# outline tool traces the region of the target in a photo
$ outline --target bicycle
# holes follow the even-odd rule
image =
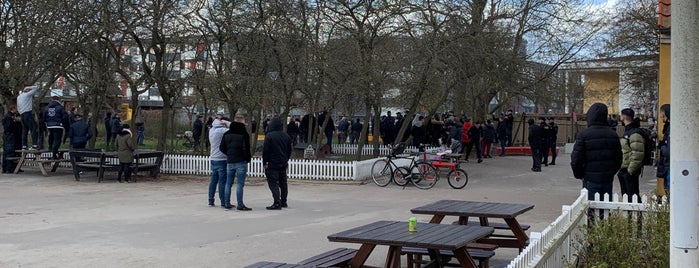
[[[420,153],[410,153],[408,157],[397,156],[405,151],[405,144],[400,143],[397,147],[393,148],[391,153],[384,159],[380,159],[374,162],[371,172],[374,183],[381,187],[385,187],[392,181],[400,186],[406,186],[408,182],[412,182],[417,188],[424,189],[429,189],[433,187],[439,179],[439,175],[434,167],[428,162],[420,160],[416,160]],[[407,167],[403,166],[399,167],[393,160],[397,159],[410,159],[412,163]]]
[[[435,155],[439,156],[439,160],[433,160],[429,162],[436,170],[438,174],[441,167],[449,169],[449,172],[447,176],[448,182],[451,187],[455,189],[462,189],[467,185],[468,181],[468,176],[465,170],[461,169],[458,163],[458,159],[463,155],[458,154],[444,153],[436,153]],[[443,162],[443,157],[448,157],[452,160],[449,162]],[[427,162],[427,151],[425,151],[423,159]]]

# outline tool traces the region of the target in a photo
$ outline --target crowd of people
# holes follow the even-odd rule
[[[589,126],[577,135],[571,158],[571,165],[575,178],[582,179],[583,187],[588,189],[592,200],[595,193],[611,194],[615,175],[619,180],[621,192],[630,196],[639,194],[639,177],[643,172],[643,166],[653,164],[653,152],[658,151],[657,166],[658,187],[661,194],[669,190],[670,130],[670,104],[661,106],[659,114],[663,137],[658,141],[654,130],[654,119],[649,130],[641,128],[640,119],[632,109],[623,109],[619,120],[609,115],[606,104],[596,103],[589,108],[586,119]],[[499,156],[504,156],[506,147],[512,145],[513,112],[509,110],[498,117],[484,120],[474,120],[464,115],[459,116],[451,112],[429,116],[419,111],[410,119],[398,112],[394,117],[390,111],[381,117],[378,125],[380,136],[384,144],[409,141],[418,148],[425,144],[450,147],[453,152],[462,153],[467,162],[474,151],[477,163],[492,157],[495,143],[501,148]],[[43,145],[41,129],[48,131],[48,147],[54,159],[59,157],[58,151],[61,144],[69,140],[72,149],[84,148],[94,135],[88,121],[73,107],[68,113],[59,97],[54,97],[40,113],[38,125],[33,110],[33,97],[38,93],[39,87],[25,87],[18,97],[16,106],[10,106],[3,120],[3,153],[2,173],[9,173],[15,171],[16,163],[10,160],[18,150],[29,149],[29,136],[32,141],[32,149],[40,149]],[[359,143],[361,133],[374,133],[374,125],[366,126],[358,119],[340,118],[336,125],[328,111],[323,111],[317,117],[311,114],[289,120],[285,132],[282,120],[275,116],[268,116],[261,127],[265,135],[262,154],[265,171],[273,202],[267,209],[275,210],[287,207],[288,188],[286,171],[293,146],[299,143],[307,143],[322,134],[331,150],[335,134],[341,143]],[[218,187],[220,204],[225,209],[252,210],[244,204],[243,195],[248,163],[252,160],[250,138],[246,122],[247,114],[242,110],[237,112],[232,120],[221,115],[207,121],[205,126],[200,115],[193,125],[194,142],[198,145],[205,130],[208,134],[212,174],[209,189],[209,205],[214,207],[214,195]],[[136,123],[138,134],[135,145],[129,124],[122,124],[120,114],[108,112],[104,120],[106,147],[117,149],[120,165],[117,181],[122,182],[122,173],[126,182],[130,180],[130,168],[136,146],[144,144],[143,123]],[[532,171],[541,173],[541,166],[556,165],[558,127],[553,117],[539,117],[538,122],[532,118],[528,120],[529,128],[528,139],[532,155]],[[230,203],[231,187],[236,182],[236,207]],[[616,126],[620,121],[624,128],[623,137],[616,134]],[[258,123],[252,122],[252,132],[256,133]],[[315,126],[319,131],[312,131]]]
[[[72,107],[68,113],[60,97],[53,96],[47,106],[35,114],[33,110],[33,98],[39,93],[39,87],[31,86],[24,88],[18,96],[16,105],[10,106],[3,119],[3,150],[2,173],[13,173],[16,167],[16,162],[11,159],[16,156],[17,151],[30,149],[35,150],[43,149],[45,132],[48,132],[48,149],[50,150],[52,159],[58,159],[60,145],[69,141],[71,148],[76,149],[84,148],[93,135],[91,128],[82,115],[77,113],[77,107]],[[33,145],[29,148],[29,138],[31,139]],[[39,122],[35,121],[38,114]]]

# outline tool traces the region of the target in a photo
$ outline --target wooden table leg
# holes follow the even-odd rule
[[[528,237],[526,233],[521,227],[521,226],[515,218],[506,218],[505,220],[511,230],[517,239],[518,244],[519,242],[520,248],[520,252],[524,249],[527,242],[529,238]]]
[[[349,263],[350,267],[360,267],[364,264],[375,247],[377,245],[369,244],[363,244],[357,252],[355,256]]]
[[[481,226],[489,226],[488,219],[487,217],[479,217],[479,221]]]
[[[428,249],[428,252],[431,260],[433,264],[433,266],[440,267],[444,267],[444,261],[438,249]]]
[[[401,255],[402,247],[398,246],[390,246],[389,249],[387,256],[386,262],[384,267],[387,268],[400,268],[401,266],[401,261],[400,259]]]
[[[458,220],[458,224],[461,225],[468,225],[468,223],[469,217],[467,216],[460,216]]]
[[[438,224],[442,222],[442,221],[445,217],[445,215],[434,215],[430,221],[430,223],[434,223]]]
[[[467,251],[465,247],[461,248],[460,248],[453,251],[456,258],[459,262],[462,268],[475,268],[477,267],[473,259]]]
[[[59,166],[60,162],[54,162],[52,167],[51,172],[56,172],[56,171]]]
[[[17,163],[17,165],[14,171],[15,174],[18,174],[20,169],[24,165],[26,156],[27,153],[23,152],[20,157],[20,158]]]
[[[43,176],[48,176],[48,174],[44,166],[44,163],[42,162],[37,161],[37,163]]]

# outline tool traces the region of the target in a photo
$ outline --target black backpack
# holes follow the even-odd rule
[[[653,161],[652,152],[656,149],[655,143],[652,139],[652,133],[650,129],[644,128],[637,128],[628,135],[630,136],[636,133],[640,134],[644,140],[644,155],[642,163],[644,165],[653,165]],[[626,143],[630,142],[628,138]]]

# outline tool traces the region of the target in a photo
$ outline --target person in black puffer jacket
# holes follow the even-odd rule
[[[288,193],[287,176],[286,171],[288,166],[288,162],[291,156],[292,148],[292,140],[290,136],[283,131],[280,119],[275,117],[270,123],[269,127],[269,131],[266,136],[263,145],[263,161],[268,184],[272,194],[273,199],[273,204],[265,209],[272,210],[278,210],[287,207],[287,197]]]
[[[662,129],[663,137],[658,146],[660,150],[660,155],[658,160],[657,171],[656,175],[658,179],[658,195],[664,195],[669,192],[670,172],[670,104],[665,104],[660,107],[659,118],[664,124]]]
[[[219,148],[221,152],[225,153],[227,157],[227,162],[226,173],[227,177],[224,192],[224,200],[226,204],[223,204],[226,209],[231,209],[235,207],[230,204],[231,188],[235,177],[237,177],[237,187],[236,191],[237,203],[237,210],[244,211],[252,210],[243,204],[243,190],[245,182],[247,170],[247,164],[251,162],[250,136],[247,132],[245,122],[246,114],[239,111],[236,115],[228,130],[224,135]]]
[[[589,109],[587,113],[587,118],[588,128],[578,133],[571,157],[571,165],[575,178],[583,180],[583,187],[588,190],[588,199],[593,201],[595,193],[602,195],[606,194],[612,194],[614,177],[617,172],[621,167],[623,158],[619,136],[614,131],[610,129],[607,118],[608,114],[607,106],[601,103],[595,103]]]

